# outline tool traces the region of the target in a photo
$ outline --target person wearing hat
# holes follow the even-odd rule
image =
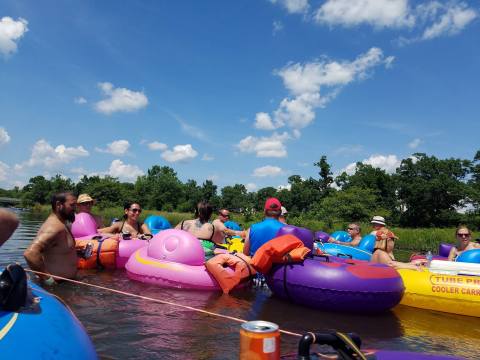
[[[287,209],[283,206],[281,206],[281,213],[279,219],[279,221],[285,224],[287,224],[286,219],[286,217],[288,213]]]
[[[370,261],[374,263],[378,263],[387,265],[392,267],[396,269],[412,269],[421,271],[420,265],[425,264],[426,260],[416,260],[410,263],[407,263],[396,261],[393,252],[395,241],[399,239],[394,233],[385,227],[376,231],[376,240],[373,251],[372,256]]]
[[[258,249],[264,244],[275,237],[279,229],[286,225],[279,221],[282,206],[280,202],[277,198],[268,198],[265,203],[264,209],[265,219],[261,222],[253,224],[248,230],[247,229],[244,247],[244,255],[253,256]]]
[[[92,216],[95,220],[97,227],[97,229],[103,227],[103,221],[101,217],[97,215],[92,214],[91,210],[94,204],[95,204],[95,200],[88,195],[89,194],[80,194],[77,199],[77,213],[87,213]]]
[[[384,217],[380,216],[373,216],[371,223],[374,229],[371,233],[372,235],[376,235],[376,232],[386,227],[386,223]]]

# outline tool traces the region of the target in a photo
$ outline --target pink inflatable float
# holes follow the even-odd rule
[[[159,232],[151,239],[148,245],[134,252],[126,264],[127,276],[131,279],[147,283],[150,283],[166,287],[182,288],[204,290],[220,290],[220,286],[210,273],[206,269],[204,265],[204,251],[198,239],[189,233],[182,230],[170,229]],[[229,270],[233,275],[233,270]]]

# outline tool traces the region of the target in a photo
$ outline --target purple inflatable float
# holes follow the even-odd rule
[[[266,277],[268,286],[275,295],[299,304],[323,310],[327,310],[364,313],[378,313],[392,308],[398,304],[403,296],[404,286],[401,278],[396,270],[385,265],[368,263],[363,261],[341,259],[331,256],[317,256],[305,260],[303,263],[275,265]]]

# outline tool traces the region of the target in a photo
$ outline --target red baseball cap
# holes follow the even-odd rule
[[[281,211],[281,205],[280,201],[276,198],[268,198],[265,203],[264,211],[276,210]]]

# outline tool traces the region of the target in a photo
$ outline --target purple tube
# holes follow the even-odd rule
[[[385,311],[392,308],[399,303],[403,295],[404,289],[403,281],[396,270],[385,265],[368,263],[368,262],[337,259],[331,256],[328,263],[324,257],[316,257],[312,259],[307,259],[302,263],[282,265],[275,265],[267,276],[267,284],[274,294],[281,298],[288,299],[296,303],[323,310],[327,310],[364,313],[376,313]]]
[[[421,353],[411,352],[397,351],[393,351],[379,350],[374,352],[376,359],[381,360],[402,360],[406,359],[419,360],[460,360],[464,358],[450,356],[433,354]]]
[[[439,246],[439,256],[446,257],[448,257],[450,252],[451,248],[454,247],[454,244],[442,243]]]
[[[315,231],[314,238],[315,240],[323,242],[328,242],[330,235],[328,233],[321,231],[317,231],[316,233]]]
[[[294,226],[292,225],[286,225],[278,230],[277,234],[277,238],[279,236],[290,234],[295,236],[303,242],[305,247],[310,248],[308,249],[313,250],[314,237],[312,231],[308,229]]]

